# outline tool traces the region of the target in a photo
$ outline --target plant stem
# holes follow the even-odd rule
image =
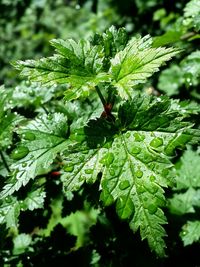
[[[98,86],[95,86],[96,91],[104,107],[105,107],[106,103],[106,101],[101,92]]]
[[[8,172],[10,172],[10,170],[6,160],[4,156],[2,151],[0,149],[0,155],[4,165]]]

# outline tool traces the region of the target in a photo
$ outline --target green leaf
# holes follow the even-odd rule
[[[70,39],[66,41],[59,39],[55,39],[50,42],[55,47],[58,54],[48,58],[43,58],[38,60],[34,60],[18,61],[12,64],[19,70],[20,70],[23,77],[27,77],[31,81],[39,82],[47,86],[50,86],[58,84],[65,84],[69,86],[65,94],[65,99],[70,100],[75,99],[83,95],[88,95],[89,90],[94,89],[94,86],[100,82],[108,79],[106,74],[102,71],[103,63],[102,47],[98,46],[93,46],[87,41],[82,40],[77,43],[73,40]]]
[[[45,85],[66,84],[67,86],[65,94],[65,99],[70,100],[78,98],[81,96],[88,96],[89,92],[98,84],[110,81],[118,90],[121,97],[126,99],[132,96],[132,87],[140,83],[144,83],[148,77],[158,70],[163,63],[169,60],[180,51],[173,48],[152,48],[152,38],[148,35],[142,38],[133,38],[127,43],[127,35],[123,29],[116,30],[113,26],[102,35],[95,35],[91,42],[83,40],[79,41],[78,43],[71,39],[66,41],[59,39],[55,39],[50,42],[54,46],[57,52],[54,56],[37,60],[16,61],[13,65],[20,71],[23,77],[27,77],[31,81],[39,82]]]
[[[34,107],[41,107],[41,105],[50,101],[53,97],[55,95],[56,89],[55,87],[49,87],[51,88],[45,87],[42,88],[36,84],[30,84],[30,83],[26,81],[26,82],[23,81],[13,89],[12,101],[13,103],[11,104],[15,107],[20,107],[27,108]]]
[[[190,245],[195,242],[199,242],[200,240],[200,221],[188,221],[182,228],[182,230],[180,234],[182,240],[184,244],[184,246]]]
[[[12,101],[11,97],[12,99],[12,91],[8,89],[5,89],[4,86],[0,86],[0,92],[1,96],[0,101],[0,118],[4,116],[6,110],[9,109],[9,104],[12,104],[11,99]]]
[[[127,43],[128,39],[128,35],[125,29],[123,28],[121,28],[117,30],[114,26],[112,26],[102,34],[95,34],[92,40],[92,44],[95,45],[99,45],[103,47],[104,57],[104,62],[103,60],[105,70],[108,70],[110,66],[110,58],[114,57],[116,53],[124,49]]]
[[[8,197],[3,200],[1,200],[0,207],[0,224],[6,223],[7,228],[13,227],[17,227],[18,222],[18,218],[20,211],[20,207],[19,203],[16,199],[15,197]]]
[[[56,113],[52,115],[44,115],[41,117],[29,122],[26,126],[21,127],[18,131],[22,139],[18,146],[12,153],[12,157],[17,160],[16,163],[12,164],[10,168],[11,168],[12,172],[11,176],[0,195],[1,199],[11,194],[27,184],[29,180],[34,178],[38,175],[48,172],[50,166],[53,162],[58,153],[66,149],[66,146],[68,142],[66,139],[67,127],[67,120],[62,114]]]
[[[200,12],[200,2],[197,0],[191,0],[191,1],[187,3],[185,8],[184,9],[184,17],[188,19],[191,19],[191,26],[195,28],[197,29],[195,30],[200,30],[200,18],[199,20]]]
[[[2,118],[0,118],[0,148],[5,148],[12,144],[13,131],[20,121],[22,121],[22,117],[17,114],[13,113],[8,113]]]
[[[175,194],[174,193],[173,198],[169,199],[169,206],[168,204],[171,213],[175,214],[180,215],[188,213],[195,213],[195,211],[194,207],[200,207],[200,189],[196,190],[192,188],[190,188],[184,193]]]
[[[27,234],[23,233],[18,235],[13,239],[14,246],[13,251],[14,256],[15,255],[18,255],[23,253],[28,249],[30,244],[32,240],[31,236]]]
[[[200,157],[199,153],[190,149],[186,150],[188,151],[185,151],[179,162],[176,165],[176,181],[177,185],[176,186],[176,190],[178,190],[187,189],[191,187],[196,188],[200,188],[200,179],[199,175],[200,171],[200,167],[199,163],[200,161]]]
[[[165,62],[169,60],[179,52],[177,49],[160,47],[161,48],[151,48],[152,42],[152,38],[148,35],[142,38],[134,38],[130,40],[125,49],[116,54],[114,58],[111,60],[111,64],[110,73],[114,81],[112,83],[118,90],[120,96],[126,99],[131,98],[133,94],[133,90],[132,87],[140,83],[144,83],[154,72],[158,71],[160,66]]]
[[[176,28],[175,30],[170,30],[163,34],[164,35],[154,37],[153,39],[153,43],[152,46],[154,47],[158,47],[167,45],[175,43],[181,40],[182,33],[179,29],[179,32]]]
[[[200,50],[198,50],[192,53],[188,56],[181,62],[181,66],[183,74],[184,74],[185,82],[188,87],[192,85],[197,85],[199,81],[200,75]]]
[[[200,140],[200,134],[199,130],[190,129],[193,124],[183,121],[184,117],[181,113],[177,102],[176,105],[166,97],[156,98],[138,95],[130,102],[126,102],[119,108],[118,117],[116,124],[106,122],[102,119],[91,121],[83,131],[77,131],[76,141],[81,140],[79,146],[77,143],[68,148],[68,152],[65,159],[66,164],[64,168],[65,173],[63,174],[62,179],[66,191],[79,190],[81,186],[84,182],[94,183],[100,176],[102,192],[101,197],[105,205],[109,205],[116,201],[116,208],[117,212],[122,219],[129,219],[131,228],[136,232],[140,227],[140,232],[143,239],[147,238],[150,248],[155,251],[158,255],[163,256],[165,244],[163,238],[166,235],[162,225],[166,223],[166,219],[160,207],[165,204],[165,200],[163,187],[168,186],[171,182],[167,174],[172,165],[169,156],[173,155],[174,151],[177,147],[184,147],[186,143],[192,141],[194,132],[196,135],[195,140]]]
[[[46,195],[46,191],[45,193],[44,188],[39,188],[35,190],[28,193],[28,196],[23,200],[23,204],[21,204],[21,206],[23,209],[27,209],[32,211],[32,210],[36,209],[43,208],[44,203]]]
[[[12,98],[12,91],[8,89],[5,89],[2,85],[0,88],[0,93],[2,97],[0,99],[0,148],[6,148],[13,143],[12,142],[13,131],[18,123],[22,120],[22,117],[20,116],[16,113],[12,113],[10,112],[10,108],[12,108],[13,101]]]
[[[179,89],[184,83],[183,71],[182,70],[179,66],[175,65],[173,65],[170,67],[163,71],[159,77],[159,80],[158,87],[161,91],[165,93],[169,96],[176,95],[179,93]]]

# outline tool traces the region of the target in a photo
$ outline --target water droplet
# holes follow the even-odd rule
[[[143,175],[143,173],[140,169],[136,171],[135,174],[137,178],[141,178]]]
[[[152,194],[154,194],[158,191],[158,187],[157,186],[153,184],[153,185],[148,187],[148,191]]]
[[[29,152],[29,149],[26,147],[22,146],[17,148],[12,152],[11,157],[12,159],[16,160],[20,160],[20,159],[25,157]]]
[[[145,136],[141,134],[137,133],[134,133],[135,140],[136,142],[140,142],[144,140],[145,138]]]
[[[149,163],[148,165],[151,170],[153,170],[155,167],[155,163]]]
[[[126,138],[130,138],[131,135],[130,132],[127,132],[125,136]]]
[[[35,93],[32,89],[30,92],[29,90],[29,96],[33,97],[34,95],[35,97]]]
[[[35,140],[35,135],[34,134],[30,132],[25,132],[27,133],[23,133],[22,136],[23,139],[31,141]]]
[[[139,147],[135,147],[135,146],[131,149],[131,153],[134,154],[139,154],[141,150],[141,148]]]
[[[53,115],[52,114],[48,114],[47,118],[48,120],[52,120],[53,119]]]
[[[148,207],[148,209],[149,213],[153,215],[154,214],[155,214],[157,210],[157,206],[153,204],[150,204]]]
[[[92,174],[93,170],[94,169],[86,169],[85,172],[87,174]]]
[[[159,147],[163,145],[163,139],[159,137],[154,138],[150,143],[150,147],[151,146],[155,148]]]
[[[81,8],[79,4],[76,4],[75,9],[78,10]]]
[[[114,159],[114,154],[113,153],[109,153],[106,155],[105,162],[106,160],[105,165],[108,166],[111,164],[112,164],[112,163]]]
[[[23,164],[22,162],[22,167],[26,167],[27,165],[27,163],[25,161]]]
[[[138,186],[137,188],[137,192],[140,194],[144,193],[145,192],[146,192],[145,188],[142,186]]]
[[[162,176],[166,176],[165,177],[169,174],[169,170],[167,169],[163,169],[162,172]]]
[[[74,166],[72,165],[68,165],[70,166],[66,166],[64,167],[64,171],[68,172],[72,172],[74,170]]]
[[[84,156],[80,156],[79,159],[81,162],[84,160]]]
[[[113,176],[115,175],[115,170],[112,168],[110,168],[109,171],[110,175]]]
[[[114,160],[114,154],[112,153],[107,153],[100,161],[101,163],[108,167],[111,165]]]
[[[182,234],[184,236],[188,233],[185,231],[183,231]]]
[[[119,188],[122,190],[124,190],[130,186],[130,182],[128,180],[124,180],[125,181],[121,181],[119,184]]]
[[[156,178],[154,177],[156,176],[152,175],[150,177],[150,181],[154,182]]]

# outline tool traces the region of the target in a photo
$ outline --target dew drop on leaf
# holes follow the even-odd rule
[[[125,181],[121,181],[119,184],[119,188],[122,190],[124,190],[130,186],[130,182],[128,180],[124,180]]]
[[[94,169],[86,169],[85,172],[87,174],[92,174],[93,170]]]
[[[113,176],[115,175],[115,170],[112,168],[110,168],[109,171],[110,175]]]
[[[74,166],[72,165],[68,165],[70,166],[66,166],[64,167],[64,171],[68,172],[72,172],[74,170]]]
[[[85,179],[85,177],[83,176],[81,176],[78,178],[79,182],[83,182]]]
[[[16,160],[20,160],[20,159],[25,157],[29,152],[29,149],[27,147],[23,146],[17,148],[12,152],[11,157],[12,159]]]
[[[138,186],[137,188],[137,192],[140,194],[144,193],[145,192],[146,192],[145,188],[142,186]]]
[[[34,134],[30,132],[25,132],[27,133],[23,133],[22,136],[23,139],[31,141],[35,140],[35,135]]]
[[[127,132],[125,136],[127,137],[125,138],[129,138],[131,136],[130,132]]]
[[[106,155],[105,162],[106,166],[109,166],[111,163],[112,165],[112,163],[114,159],[114,154],[113,153],[109,153]]]
[[[136,142],[140,142],[144,140],[145,138],[145,136],[141,134],[137,133],[134,133],[135,140]]]
[[[150,181],[154,182],[155,180],[155,176],[153,175],[150,176]]]
[[[135,173],[135,174],[137,178],[141,178],[143,176],[143,172],[141,170],[137,170]]]
[[[22,162],[22,167],[26,167],[27,165],[27,163],[25,161],[23,164]]]
[[[84,156],[80,156],[79,159],[81,162],[84,161]]]
[[[153,163],[151,163],[148,165],[151,170],[154,170],[155,166],[155,164]]]
[[[134,154],[139,154],[141,150],[141,148],[139,147],[134,147],[131,149],[131,153]]]
[[[148,187],[148,191],[152,194],[154,194],[158,191],[158,187],[157,186],[153,184],[152,186]]]
[[[154,138],[150,143],[150,147],[151,146],[155,148],[159,147],[163,145],[163,139],[159,137]]]
[[[148,209],[149,213],[153,215],[154,214],[155,214],[157,210],[157,206],[153,204],[150,204],[148,207]]]

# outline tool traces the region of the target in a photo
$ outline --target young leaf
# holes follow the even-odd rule
[[[67,141],[66,142],[67,123],[66,118],[62,114],[56,113],[53,115],[45,115],[35,120],[31,121],[25,126],[21,127],[18,131],[22,139],[18,146],[12,153],[12,158],[18,161],[10,166],[12,173],[10,178],[0,194],[0,198],[3,198],[11,194],[15,191],[19,190],[21,186],[25,186],[29,181],[31,179],[35,178],[36,176],[47,172],[50,166],[57,155],[57,154],[66,149]]]
[[[170,60],[172,56],[177,54],[179,50],[172,48],[152,48],[152,38],[148,35],[143,38],[134,38],[127,43],[127,36],[122,29],[117,31],[112,27],[102,36],[96,35],[91,42],[82,40],[78,43],[70,39],[66,41],[59,39],[52,40],[51,43],[56,49],[57,54],[51,57],[34,60],[18,61],[12,64],[21,71],[21,75],[27,77],[32,81],[39,82],[46,85],[65,84],[68,86],[64,97],[68,100],[75,99],[89,94],[90,90],[94,90],[94,87],[100,83],[111,81],[113,85],[117,88],[121,97],[126,99],[132,96],[132,87],[140,83],[144,83],[164,62]]]
[[[169,60],[179,52],[177,49],[160,47],[161,48],[151,48],[152,42],[152,38],[148,35],[144,37],[136,39],[136,38],[131,39],[125,48],[125,49],[116,54],[114,58],[111,60],[111,64],[110,73],[114,81],[112,83],[118,90],[120,96],[125,99],[131,98],[133,91],[132,87],[140,83],[144,83],[154,72],[158,71],[160,66],[165,62]]]
[[[102,69],[103,65],[103,58],[100,46],[93,46],[87,41],[82,40],[77,43],[70,39],[66,41],[60,39],[56,40],[56,39],[51,41],[51,43],[56,49],[58,53],[53,56],[48,58],[44,58],[37,60],[18,61],[13,63],[15,67],[21,71],[21,75],[29,78],[29,80],[42,83],[42,84],[50,86],[57,84],[65,84],[71,86],[66,92],[65,98],[68,100],[76,99],[82,95],[88,94],[88,91],[100,82],[107,79],[107,74],[103,73]]]
[[[162,187],[166,187],[171,182],[167,178],[167,172],[172,166],[169,155],[173,155],[174,150],[178,147],[184,147],[186,143],[193,141],[193,130],[191,129],[192,124],[181,120],[185,119],[175,104],[166,97],[156,99],[146,96],[141,96],[137,95],[131,102],[126,102],[119,108],[118,120],[115,125],[112,123],[103,123],[102,119],[90,122],[83,132],[78,131],[76,137],[82,144],[78,147],[69,147],[66,159],[65,173],[62,178],[66,190],[78,190],[84,182],[94,182],[97,178],[98,173],[101,177],[101,183],[102,191],[101,198],[105,205],[109,205],[116,201],[116,208],[119,215],[122,219],[129,219],[131,227],[135,232],[139,228],[143,239],[147,238],[151,249],[155,251],[158,255],[163,256],[165,244],[163,240],[165,232],[161,225],[166,223],[166,219],[160,207],[165,203],[165,199]],[[196,141],[200,139],[200,131],[194,130]],[[99,126],[98,130],[95,125]]]
[[[182,228],[180,235],[185,247],[186,246],[189,245],[195,242],[199,242],[200,240],[200,221],[188,221]]]

